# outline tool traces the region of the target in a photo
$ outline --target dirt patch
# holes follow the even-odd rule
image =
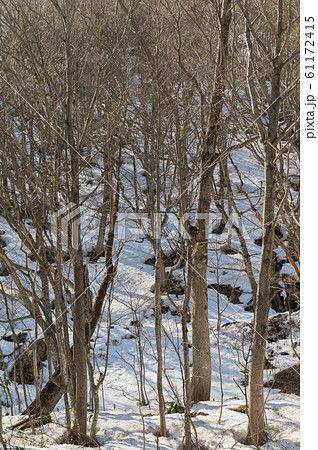
[[[275,234],[279,239],[283,239],[284,237],[284,236],[281,229],[279,225],[276,225],[275,228]],[[256,239],[255,238],[254,243],[257,245],[261,247],[262,245],[262,237],[260,237]],[[277,245],[275,241],[274,247],[277,248]]]
[[[165,295],[166,294],[174,295],[178,298],[179,295],[184,295],[185,289],[185,288],[181,282],[177,279],[173,277],[169,278],[167,276],[167,280],[164,287],[163,285],[161,288],[161,294]],[[155,291],[155,284],[154,284],[150,287],[150,290],[153,294]],[[168,276],[168,273],[165,274]]]
[[[241,287],[233,287],[229,284],[221,284],[213,283],[206,286],[210,289],[214,289],[222,295],[224,295],[228,297],[229,301],[230,302],[234,304],[239,304],[243,303],[239,300],[239,298],[243,293],[243,291],[239,288]]]
[[[163,258],[164,266],[167,267],[171,267],[177,263],[179,259],[180,255],[180,251],[171,251],[171,252],[167,254],[167,255],[163,253]],[[144,261],[144,264],[148,265],[155,266],[155,256],[153,256]],[[185,261],[182,261],[181,264],[180,268],[186,267],[185,266]]]
[[[299,314],[293,312],[289,318],[289,313],[282,313],[270,318],[268,326],[268,342],[277,342],[278,340],[285,339],[289,338],[291,329],[295,331],[295,329],[299,330]]]
[[[282,392],[288,394],[293,394],[300,395],[300,363],[290,367],[277,373],[274,377],[274,380],[271,380],[265,383],[263,387],[270,387],[274,389],[278,389]]]

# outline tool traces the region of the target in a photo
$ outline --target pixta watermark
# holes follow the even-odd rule
[[[224,234],[234,237],[237,231],[248,240],[250,234],[243,225],[240,216],[235,213],[230,213],[225,223],[220,213],[198,213],[193,216],[187,213],[180,217],[175,213],[165,211],[158,213],[118,211],[115,229],[115,236],[118,241],[123,241],[135,238],[139,239],[148,236],[155,240],[160,240],[163,236],[172,239],[178,239],[181,237],[186,240],[192,239],[195,235],[197,230],[196,226],[197,220],[200,224],[200,229],[204,231],[204,237],[208,240],[212,239],[213,234]],[[52,215],[52,231],[55,236],[60,238],[61,245],[70,246],[74,249],[78,249],[81,239],[85,241],[85,228],[81,231],[81,221],[89,219],[88,215],[95,216],[95,220],[91,222],[90,231],[93,231],[93,235],[97,236],[99,224],[98,217],[100,213],[95,212],[90,209],[81,211],[74,203],[70,203],[59,210]]]
[[[71,245],[73,249],[78,249],[80,241],[80,229],[81,213],[80,208],[73,203],[70,203],[64,207],[56,212],[52,216],[52,232],[55,236],[60,238],[61,244],[66,246]]]

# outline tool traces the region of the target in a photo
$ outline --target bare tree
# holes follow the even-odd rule
[[[1,113],[1,123],[3,146],[11,151],[7,154],[1,153],[3,165],[0,193],[1,205],[9,225],[18,235],[22,244],[32,255],[26,255],[25,267],[16,265],[10,256],[1,251],[0,258],[8,270],[20,294],[21,302],[42,329],[48,342],[55,348],[54,375],[50,369],[51,379],[27,410],[33,417],[44,409],[51,412],[60,398],[70,386],[75,414],[74,429],[71,438],[78,442],[86,442],[87,410],[87,371],[88,343],[101,315],[103,301],[115,272],[113,261],[114,230],[119,201],[120,162],[117,168],[117,186],[113,187],[114,165],[110,164],[107,178],[111,202],[109,231],[106,246],[106,275],[92,307],[89,306],[91,296],[88,271],[84,264],[80,211],[80,207],[94,192],[83,198],[81,191],[81,177],[89,163],[84,156],[84,147],[89,140],[98,146],[94,137],[93,120],[96,103],[100,103],[101,85],[105,89],[103,76],[116,56],[125,36],[127,21],[123,20],[123,27],[114,46],[108,43],[102,28],[112,21],[109,11],[106,16],[102,2],[78,5],[74,0],[61,5],[53,0],[47,1],[44,9],[36,2],[0,2],[1,13],[7,41],[1,75],[3,94],[9,99]],[[75,221],[69,228],[69,236],[62,236],[60,208],[63,201],[75,210]],[[40,294],[37,289],[35,272],[28,267],[30,259],[39,265]],[[52,288],[57,322],[53,325],[50,292]],[[71,316],[73,320],[73,346],[69,338],[68,321]],[[52,234],[53,213],[57,213],[56,238]],[[30,222],[36,227],[36,238],[30,231]],[[97,70],[93,76],[89,68],[96,64]],[[92,82],[87,89],[87,76],[92,76]],[[68,271],[65,266],[66,259],[70,261]],[[11,99],[12,92],[17,96]],[[91,28],[94,21],[96,28]]]
[[[231,19],[231,0],[224,0],[220,17],[220,34],[218,44],[218,51],[215,71],[214,84],[209,111],[207,129],[206,129],[201,160],[199,189],[197,203],[197,212],[199,216],[196,222],[195,243],[191,262],[193,266],[192,277],[192,297],[193,349],[192,394],[192,401],[196,402],[210,399],[211,379],[211,367],[210,344],[208,316],[208,301],[206,277],[208,261],[208,249],[206,231],[206,219],[209,214],[212,194],[212,175],[218,155],[217,143],[218,133],[222,116],[222,110],[226,80],[225,75],[228,53],[228,43]],[[206,218],[200,218],[200,214],[205,214]]]
[[[247,81],[253,118],[257,126],[263,149],[265,188],[263,210],[263,231],[261,261],[256,299],[253,336],[249,377],[249,421],[246,442],[258,446],[264,442],[264,412],[263,375],[270,303],[271,298],[272,257],[275,238],[275,225],[277,218],[275,211],[276,190],[277,186],[276,167],[276,147],[281,143],[283,134],[279,128],[279,115],[282,104],[292,93],[297,85],[296,81],[283,89],[282,82],[283,70],[290,60],[288,53],[288,47],[291,36],[297,23],[297,9],[295,14],[292,1],[278,0],[274,18],[263,2],[257,5],[261,12],[259,16],[270,31],[272,42],[264,42],[261,32],[261,26],[257,27],[257,20],[252,19],[249,14],[250,6],[248,1],[244,2],[242,9],[245,19],[246,28],[245,35],[248,58],[247,63]],[[267,60],[270,89],[263,83],[258,86],[259,75],[256,71],[255,56],[257,48]],[[269,121],[264,125],[262,107],[264,102],[260,103],[260,93],[265,86],[268,94],[268,105],[266,113]],[[282,207],[285,201],[285,196],[278,207],[278,212]]]

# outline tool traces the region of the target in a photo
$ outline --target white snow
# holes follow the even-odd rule
[[[169,438],[158,437],[159,421],[156,388],[156,360],[153,308],[154,297],[149,288],[154,282],[153,266],[145,265],[144,261],[152,255],[151,245],[146,241],[130,235],[120,256],[113,294],[111,300],[111,319],[110,352],[106,378],[100,393],[100,412],[98,422],[97,440],[102,449],[179,449],[182,442],[183,430],[183,414],[166,415]],[[241,304],[234,305],[213,289],[208,289],[212,358],[212,401],[196,404],[193,408],[193,423],[198,440],[208,448],[237,449],[253,448],[239,443],[247,428],[247,415],[232,409],[246,403],[244,396],[244,388],[240,383],[244,378],[244,355],[249,345],[252,313],[243,310],[251,296],[249,283],[243,270],[243,260],[240,254],[231,256],[212,251],[224,245],[227,235],[226,229],[221,236],[212,235],[209,257],[208,283],[216,283],[217,270],[220,282],[234,284],[242,289]],[[61,444],[64,432],[64,401],[60,400],[52,416],[53,422],[40,429],[12,432],[8,427],[19,420],[18,391],[23,409],[24,401],[22,387],[18,385],[15,390],[12,384],[9,388],[13,401],[13,415],[3,416],[3,437],[11,446],[27,449],[79,449],[79,446]],[[299,449],[299,396],[282,394],[279,390],[265,388],[266,404],[266,426],[270,439],[263,449]],[[163,315],[164,391],[166,401],[183,401],[182,379],[180,373],[180,363],[176,349],[182,354],[180,318],[169,313]],[[271,361],[275,368],[264,373],[265,382],[276,372],[297,363],[297,357],[293,354],[290,337],[267,344],[267,354],[275,355]],[[240,165],[246,182],[245,189],[251,194],[257,191],[263,176],[262,169],[247,151],[233,153],[234,162]],[[96,377],[105,370],[105,359],[107,340],[107,306],[100,327],[91,345]],[[260,223],[255,219],[255,214],[251,211],[244,216],[243,225],[248,231],[246,235],[249,250],[251,254],[254,274],[257,279],[260,257],[260,248],[253,241],[261,235]],[[141,322],[141,343],[144,355],[146,390],[150,406],[140,406],[137,380],[139,375],[138,344],[136,337],[136,327],[131,323],[137,319]],[[3,238],[8,242],[7,251],[14,255],[16,264],[25,264],[25,257],[17,237],[0,215],[0,229],[5,231]],[[89,251],[96,240],[97,217],[90,213],[88,207],[82,221],[85,232],[84,251]],[[93,294],[97,291],[105,270],[105,261],[102,257],[94,264],[87,261]],[[222,387],[224,394],[224,403],[220,423],[221,395],[217,341],[217,322],[218,300],[222,316],[222,325],[235,322],[234,326],[221,326],[219,342],[221,355]],[[0,337],[10,334],[10,327],[5,323],[6,317],[5,304],[0,302]],[[28,342],[34,338],[33,320],[27,319],[17,323],[17,331],[28,330]],[[26,311],[17,301],[9,300],[10,314],[15,317],[26,316]],[[4,290],[13,297],[18,293],[10,277],[0,277]],[[3,356],[13,354],[14,344],[1,339],[0,345]],[[28,401],[36,396],[34,386],[27,386]],[[284,273],[294,275],[291,265],[286,263],[283,267]],[[248,209],[248,201],[241,197],[240,206],[242,210]],[[232,247],[239,249],[239,242],[233,232]],[[299,330],[293,329],[293,340],[299,342]],[[48,380],[48,372],[44,369],[42,384]],[[100,171],[90,169],[90,175],[97,177]],[[175,303],[181,305],[182,297],[173,297]],[[11,412],[11,407],[3,406],[3,414]],[[36,264],[29,261],[29,269],[37,270]],[[239,183],[238,177],[232,172],[232,181]],[[2,387],[1,398],[5,403],[5,389]],[[163,295],[164,304],[172,307],[167,298]],[[189,323],[189,339],[191,345],[191,323]],[[66,273],[70,267],[68,261],[65,266]],[[0,376],[4,380],[4,373],[1,369]],[[271,309],[271,316],[277,314]],[[182,275],[182,270],[175,273]]]

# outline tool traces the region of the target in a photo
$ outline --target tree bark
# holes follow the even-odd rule
[[[74,361],[76,373],[76,379],[75,384],[76,388],[75,397],[75,409],[74,407],[75,417],[74,426],[76,433],[79,438],[83,435],[86,435],[87,427],[87,348],[85,324],[85,304],[84,281],[84,271],[83,262],[77,250],[75,258],[74,270],[75,280],[75,299],[73,307],[73,335]]]
[[[90,317],[89,334],[86,338],[87,345],[88,344],[96,328],[102,313],[104,301],[107,291],[115,275],[115,269],[112,256],[115,232],[115,225],[117,217],[119,202],[119,190],[118,188],[120,176],[120,167],[118,168],[117,183],[117,188],[114,194],[113,186],[111,187],[114,198],[111,203],[111,213],[110,228],[108,233],[105,252],[106,266],[106,274],[99,288],[95,298]],[[50,380],[46,384],[42,390],[40,396],[40,402],[42,409],[47,413],[51,413],[67,388],[64,383],[64,377],[61,376],[61,369],[59,365]],[[40,411],[34,400],[28,407],[31,415],[35,417],[39,415]],[[28,417],[14,426],[14,428],[28,421]],[[27,414],[27,410],[26,410],[21,414]],[[119,248],[117,255],[119,254],[120,250]]]
[[[221,18],[221,30],[218,47],[218,51],[211,104],[205,141],[200,166],[200,180],[197,206],[198,218],[196,222],[197,230],[192,258],[193,269],[192,274],[192,329],[193,351],[193,368],[191,385],[193,402],[205,401],[210,399],[211,383],[211,359],[208,314],[207,274],[208,258],[208,237],[206,231],[207,220],[209,220],[209,215],[212,192],[212,178],[217,151],[216,147],[223,106],[225,86],[225,71],[228,52],[228,41],[231,18],[231,0],[224,0]],[[199,215],[205,215],[205,218],[201,219]]]
[[[113,165],[110,161],[111,159],[111,150],[110,145],[107,145],[107,152],[104,152],[104,172],[103,195],[103,202],[100,208],[101,212],[101,216],[96,247],[93,251],[90,260],[95,263],[100,257],[104,255],[105,250],[104,243],[106,231],[107,217],[110,213],[111,195],[110,187],[112,182],[111,180]]]
[[[251,352],[251,357],[249,377],[249,419],[247,437],[247,444],[262,445],[264,438],[264,407],[263,376],[268,328],[268,316],[270,307],[271,297],[272,255],[275,237],[274,236],[274,210],[275,192],[274,169],[273,161],[275,156],[273,150],[270,145],[265,145],[264,151],[266,156],[265,167],[265,194],[263,224],[263,234],[260,271],[256,299],[253,336]]]
[[[167,434],[165,416],[165,402],[163,392],[162,375],[163,369],[161,336],[162,322],[161,297],[160,265],[162,264],[162,259],[160,253],[161,249],[160,240],[156,241],[156,254],[155,277],[155,334],[156,338],[157,358],[157,379],[158,401],[159,405],[160,427],[160,436],[166,436]],[[160,214],[158,219],[160,222]]]
[[[161,108],[160,110],[161,99],[159,87],[159,82],[158,83],[158,91],[157,95],[158,101],[153,103],[153,116],[157,123],[157,131],[154,146],[156,150],[154,162],[155,164],[155,177],[156,181],[155,200],[155,213],[152,222],[152,227],[155,250],[155,330],[157,354],[157,383],[159,410],[160,422],[160,435],[166,438],[167,432],[165,414],[165,401],[163,391],[163,382],[162,378],[163,368],[162,343],[162,316],[161,293],[163,286],[163,276],[165,281],[165,270],[162,256],[161,239],[161,195],[160,162],[161,140]],[[159,81],[159,71],[157,66],[157,80]]]
[[[191,268],[188,263],[187,272],[187,286],[186,286],[184,299],[181,317],[182,331],[183,358],[184,360],[184,394],[185,416],[184,431],[185,429],[185,437],[184,450],[192,450],[191,424],[191,389],[190,366],[189,345],[188,338],[187,315],[188,317],[190,299],[191,293],[191,285],[188,283],[191,278]],[[190,242],[187,247],[187,261],[189,261],[191,252],[190,247]]]
[[[268,110],[268,141],[263,140],[265,188],[263,212],[263,232],[261,258],[260,270],[257,290],[254,321],[254,325],[249,376],[249,407],[248,414],[249,418],[246,443],[258,446],[264,443],[264,421],[265,417],[264,406],[263,376],[268,329],[268,316],[270,307],[271,297],[272,255],[275,238],[275,206],[276,186],[275,148],[273,144],[277,140],[280,103],[280,88],[282,65],[280,55],[282,28],[282,12],[283,0],[279,0],[277,8],[277,22],[275,55],[272,61],[272,68],[270,106]],[[261,135],[263,130],[259,127]],[[247,42],[249,36],[247,32]]]

